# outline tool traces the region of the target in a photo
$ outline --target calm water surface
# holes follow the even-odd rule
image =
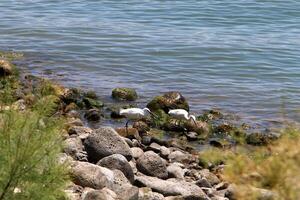
[[[102,96],[108,96],[112,88],[122,86],[135,87],[141,95],[139,102],[143,105],[153,96],[165,91],[174,90],[180,91],[188,98],[193,112],[200,113],[205,109],[213,107],[236,113],[245,119],[265,123],[282,119],[284,112],[289,118],[297,119],[300,102],[300,0],[170,0],[120,0],[116,1],[84,0],[0,0],[0,49],[5,50],[14,50],[24,52],[26,56],[24,67],[32,73],[43,74],[53,71],[64,84],[94,89]]]

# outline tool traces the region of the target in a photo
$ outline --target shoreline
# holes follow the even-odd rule
[[[124,126],[124,119],[119,113],[119,108],[133,107],[138,94],[130,88],[116,88],[112,94],[118,103],[107,107],[106,102],[102,102],[93,91],[84,91],[74,88],[67,88],[37,77],[28,75],[29,85],[22,83],[21,92],[28,87],[38,88],[40,83],[46,81],[47,85],[45,95],[49,92],[58,98],[55,115],[66,119],[65,128],[61,131],[64,142],[63,152],[59,157],[60,163],[68,163],[70,167],[70,173],[73,183],[65,191],[70,199],[74,200],[81,199],[87,200],[95,198],[105,197],[105,199],[187,199],[234,199],[233,184],[229,183],[222,175],[225,166],[223,161],[214,163],[209,159],[204,159],[206,155],[199,156],[199,151],[189,144],[194,142],[210,146],[209,149],[218,154],[232,151],[237,148],[254,149],[271,145],[278,140],[279,136],[270,132],[261,133],[257,132],[248,133],[249,128],[248,124],[232,125],[226,115],[216,110],[211,110],[197,117],[196,125],[187,120],[179,126],[167,113],[168,110],[178,108],[189,109],[189,105],[186,99],[178,92],[171,92],[156,96],[148,103],[147,107],[158,116],[159,120],[146,119],[134,122],[127,132]],[[105,127],[96,123],[103,120],[120,121],[123,125],[117,128]],[[257,189],[253,193],[272,196],[277,195],[270,191]],[[25,109],[30,109],[24,95],[11,105],[23,102]],[[15,109],[12,105],[8,110]],[[18,112],[24,112],[18,108]]]

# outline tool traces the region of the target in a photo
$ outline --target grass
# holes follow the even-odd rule
[[[243,199],[247,200],[262,199],[263,195],[265,199],[292,200],[300,199],[300,176],[299,172],[300,168],[300,150],[299,146],[300,142],[300,131],[296,128],[286,128],[283,132],[281,137],[277,140],[266,146],[248,148],[240,146],[232,150],[208,150],[200,154],[200,161],[203,163],[215,164],[215,165],[223,163],[226,165],[221,175],[224,180],[234,184],[236,193],[234,193],[235,199]],[[271,196],[266,197],[264,192],[261,191],[268,191]]]
[[[19,77],[16,73],[15,75],[0,78],[0,173],[0,200],[7,200],[16,199],[20,200],[31,199],[44,199],[42,200],[66,199],[63,191],[68,181],[68,173],[66,165],[57,163],[58,155],[61,151],[62,145],[62,141],[61,132],[63,128],[64,121],[61,117],[53,115],[57,110],[59,103],[57,86],[48,81],[43,81],[26,96],[31,96],[33,100],[28,105],[26,100],[26,110],[19,110],[13,106],[19,98],[16,94],[18,90],[22,90],[22,85],[19,81]],[[13,58],[13,55],[8,54],[8,60]],[[5,57],[3,53],[0,52],[0,57]]]

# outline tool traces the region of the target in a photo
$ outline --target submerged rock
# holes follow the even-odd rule
[[[86,108],[91,109],[96,108],[100,108],[104,106],[103,102],[99,101],[100,100],[92,99],[87,97],[83,99],[84,105],[85,103]]]
[[[136,91],[134,89],[130,88],[115,88],[114,90],[113,88],[112,94],[112,98],[119,100],[123,100],[132,101],[136,100],[138,96],[137,95]]]
[[[86,139],[84,143],[85,148],[88,153],[89,160],[93,162],[97,162],[98,161],[102,158],[113,154],[120,154],[124,156],[129,160],[132,158],[132,154],[129,146],[128,145],[121,136],[118,135],[118,134],[113,128],[109,127],[103,127],[93,131]]]
[[[87,111],[84,116],[88,121],[99,121],[101,117],[101,113],[100,110],[96,109],[91,109]]]
[[[174,109],[184,109],[188,111],[189,111],[189,107],[188,103],[181,93],[177,92],[169,92],[160,96],[156,96],[151,102],[149,102],[147,106],[150,110],[155,111],[159,110],[160,109],[164,110],[165,113],[168,113],[169,110]]]

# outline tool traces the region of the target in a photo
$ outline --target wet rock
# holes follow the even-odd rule
[[[81,161],[87,161],[87,153],[83,150],[83,146],[80,138],[69,138],[64,141],[64,152],[68,155],[72,157],[73,159]]]
[[[0,58],[0,77],[8,76],[9,75],[13,74],[13,68],[11,63],[5,60],[1,60]]]
[[[114,90],[113,88],[112,94],[112,98],[119,100],[123,100],[132,101],[136,100],[138,96],[137,95],[136,91],[134,89],[130,88],[115,88]]]
[[[133,128],[137,129],[140,134],[146,133],[146,132],[150,130],[150,128],[146,122],[142,121],[137,121],[133,123]]]
[[[149,188],[140,188],[139,191],[139,200],[164,200],[164,196],[161,194],[155,192],[151,192],[153,191]]]
[[[150,188],[154,191],[158,192],[164,195],[165,196],[177,196],[181,195],[187,199],[192,199],[207,200],[208,198],[201,188],[196,185],[195,184],[183,181],[168,179],[170,180],[162,180],[158,178],[154,177],[144,176],[137,176],[136,179],[136,183],[141,186],[149,187]]]
[[[150,136],[143,136],[142,139],[142,144],[146,145],[150,145],[151,143],[152,137]]]
[[[84,143],[85,148],[88,153],[89,160],[93,162],[97,162],[98,161],[102,158],[113,154],[120,154],[126,157],[126,159],[130,160],[132,158],[132,154],[129,146],[128,145],[121,136],[118,135],[118,134],[113,128],[109,127],[103,127],[93,131],[86,139]]]
[[[119,154],[116,154],[103,158],[96,164],[98,165],[113,170],[113,169],[117,169],[123,172],[123,173],[130,182],[133,183],[134,179],[134,174],[132,169],[129,163],[125,157],[123,155]]]
[[[74,126],[70,128],[69,127],[68,134],[71,135],[77,135],[81,140],[82,138],[82,140],[87,138],[89,135],[90,134],[92,133],[92,129],[87,127],[79,126]]]
[[[173,178],[184,179],[184,170],[176,164],[173,163],[171,164],[167,167],[167,171],[169,176],[169,178]]]
[[[247,134],[246,141],[247,143],[253,145],[264,145],[268,144],[278,138],[278,136],[274,134],[270,133],[252,133],[248,135]]]
[[[116,200],[117,198],[117,194],[111,190],[107,188],[104,188],[100,190],[95,190],[91,189],[85,192],[83,192],[82,196],[82,200]]]
[[[199,135],[200,135],[205,138],[207,137],[210,131],[210,127],[208,123],[207,122],[197,121],[196,120],[196,124],[192,121],[186,121],[183,123],[183,127],[190,132],[195,132]]]
[[[139,171],[147,175],[153,176],[164,179],[168,177],[168,174],[166,165],[166,161],[164,160],[158,155],[152,151],[146,151],[143,156],[140,157],[137,161],[137,167]]]
[[[101,113],[100,110],[96,109],[91,109],[87,111],[84,116],[88,121],[99,121],[101,117]]]
[[[67,123],[66,126],[68,127],[79,126],[83,126],[84,125],[82,121],[80,119],[76,118],[69,118]]]
[[[142,149],[138,147],[135,147],[131,148],[131,153],[132,151],[133,158],[137,159],[141,157],[141,155],[142,157],[144,153]]]
[[[84,103],[86,108],[89,109],[100,108],[104,106],[103,102],[102,102],[99,100],[88,98],[87,97],[83,99],[83,103]]]
[[[79,108],[83,108],[84,106],[83,101],[82,103],[82,98],[83,94],[82,91],[76,88],[70,88],[68,89],[67,89],[61,97],[61,100],[67,105],[72,104],[70,103],[75,103]]]
[[[152,101],[148,103],[147,107],[152,111],[155,111],[160,109],[164,110],[165,113],[168,113],[169,110],[174,109],[184,109],[188,111],[189,111],[189,107],[188,103],[181,93],[177,92],[170,92],[166,93],[161,96],[156,96]]]

